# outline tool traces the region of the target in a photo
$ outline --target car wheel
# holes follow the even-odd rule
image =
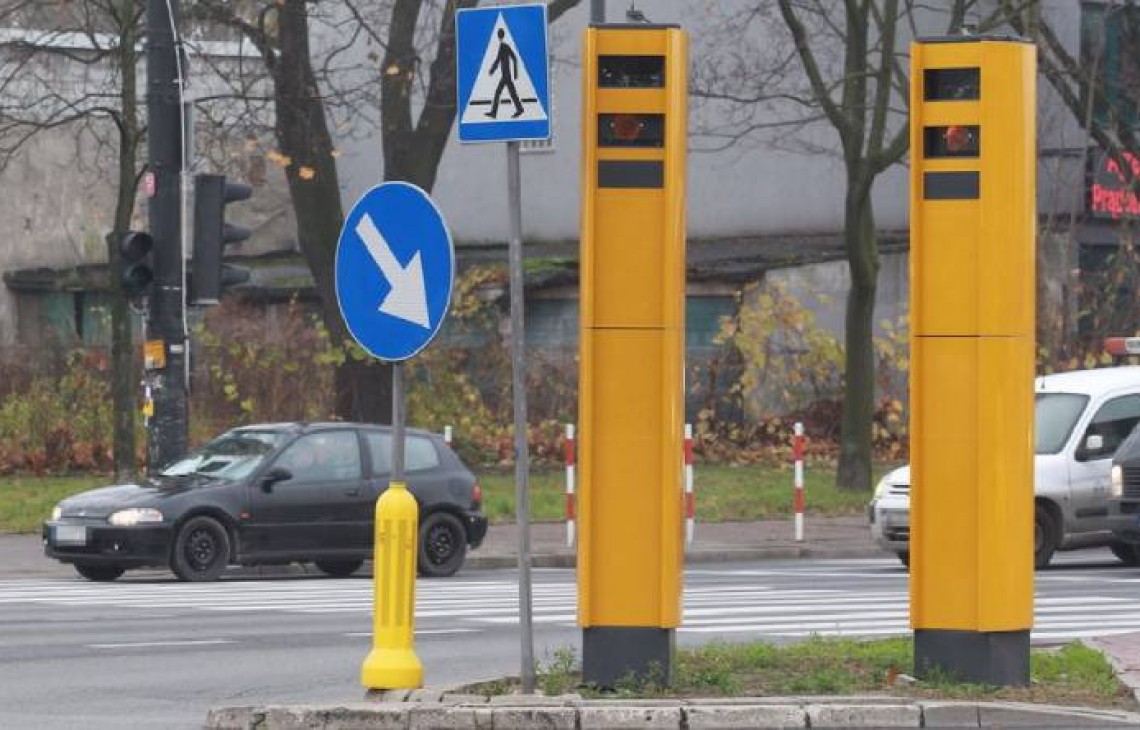
[[[124,573],[125,569],[121,567],[112,565],[75,564],[74,567],[80,576],[92,581],[103,582],[114,581]]]
[[[901,552],[897,554],[898,558],[903,565],[905,567],[909,568],[910,564],[910,556],[909,552]]]
[[[318,569],[328,575],[334,577],[346,577],[351,575],[363,565],[363,560],[319,560],[314,562]]]
[[[453,575],[464,563],[467,544],[466,531],[458,518],[448,512],[435,512],[424,519],[419,530],[418,572],[424,577],[445,577]]]
[[[1109,545],[1111,552],[1123,563],[1127,566],[1134,567],[1140,565],[1140,545],[1118,541],[1112,541]]]
[[[188,520],[177,533],[170,562],[171,569],[180,580],[194,582],[211,581],[216,580],[228,565],[230,556],[230,544],[226,529],[213,518],[201,516]]]
[[[1035,568],[1043,568],[1048,565],[1057,546],[1057,531],[1055,521],[1049,511],[1043,505],[1037,504],[1035,510],[1034,539],[1034,562]]]

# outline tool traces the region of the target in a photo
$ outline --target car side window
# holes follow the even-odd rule
[[[372,476],[387,475],[391,473],[391,456],[392,440],[388,433],[368,431],[365,436],[371,458]]]
[[[440,458],[430,439],[419,436],[407,436],[405,443],[405,472],[410,473],[435,468],[440,465]],[[390,433],[366,432],[366,439],[371,457],[373,475],[387,475],[391,473],[391,455],[392,441]]]
[[[1127,395],[1111,399],[1100,406],[1089,424],[1078,447],[1077,458],[1083,461],[1110,458],[1140,422],[1140,395]]]
[[[329,431],[302,436],[287,448],[278,459],[275,465],[288,469],[293,475],[291,482],[314,482],[355,480],[361,477],[362,469],[359,447],[355,433],[351,431]]]
[[[438,467],[440,463],[439,456],[431,440],[423,437],[411,437],[407,439],[405,457],[407,471],[411,472],[428,470]]]

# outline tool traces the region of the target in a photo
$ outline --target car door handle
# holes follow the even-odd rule
[[[357,487],[356,488],[346,489],[344,493],[348,496],[359,496],[361,492],[361,488]]]

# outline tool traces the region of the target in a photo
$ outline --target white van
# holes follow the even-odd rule
[[[1113,454],[1140,421],[1140,365],[1068,372],[1038,377],[1035,381],[1035,563],[1038,568],[1047,565],[1056,550],[1108,545],[1119,559],[1129,565],[1140,565],[1140,548],[1114,538],[1113,526],[1122,517],[1109,515],[1110,475]],[[908,465],[886,474],[877,486],[868,510],[872,535],[878,545],[898,555],[903,564],[909,564],[909,510],[910,472]]]

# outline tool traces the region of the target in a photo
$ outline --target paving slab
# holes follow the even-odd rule
[[[922,712],[918,706],[911,704],[811,704],[806,707],[810,728],[876,728],[899,727],[920,727],[922,723]]]
[[[1132,713],[1121,713],[1065,707],[1007,703],[1000,705],[979,704],[979,718],[981,727],[1140,727],[1140,714]]]
[[[629,730],[645,728],[652,730],[676,730],[682,726],[682,709],[679,705],[669,706],[624,705],[618,704],[608,706],[590,705],[577,707],[579,730]]]
[[[461,707],[437,705],[421,705],[408,709],[408,730],[490,730],[494,727],[492,711],[487,707]]]
[[[923,726],[930,728],[953,728],[966,727],[975,728],[980,727],[980,718],[978,706],[974,704],[961,703],[921,702],[920,706],[922,711]]]
[[[685,707],[684,712],[688,730],[724,730],[744,728],[808,728],[805,708],[797,704],[744,705],[740,704],[702,704]]]
[[[563,706],[517,707],[507,707],[501,706],[493,708],[492,713],[494,730],[577,730],[578,713],[576,708]]]

